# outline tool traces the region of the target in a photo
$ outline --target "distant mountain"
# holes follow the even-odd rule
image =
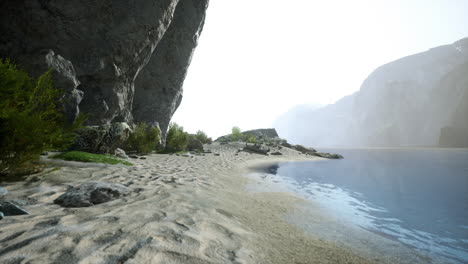
[[[310,109],[299,107],[291,110],[276,121],[275,126],[281,136],[293,142],[311,146],[378,147],[427,146],[456,147],[468,147],[468,37],[452,44],[438,47],[388,63],[376,69],[362,84],[359,91],[343,98],[334,104],[317,109]]]

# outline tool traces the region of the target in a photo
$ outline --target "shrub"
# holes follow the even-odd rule
[[[200,130],[198,130],[194,137],[199,140],[204,144],[208,144],[212,143],[212,139],[208,137],[206,133]]]
[[[84,117],[80,116],[72,125],[67,125],[59,106],[61,94],[60,90],[53,87],[51,78],[52,70],[47,71],[36,80],[29,77],[27,73],[19,69],[7,60],[0,60],[0,174],[16,174],[19,170],[26,174],[24,168],[31,166],[31,161],[39,159],[41,153],[48,150],[65,149],[71,144],[75,136],[74,132],[84,121]]]
[[[167,133],[166,142],[166,150],[173,152],[181,151],[186,150],[189,140],[190,137],[188,133],[184,131],[183,127],[175,123],[171,123],[169,126],[169,129]]]
[[[244,141],[248,143],[257,143],[257,140],[255,136],[251,135],[245,135],[244,138],[243,142]]]
[[[145,154],[150,153],[155,150],[158,145],[160,141],[160,132],[159,128],[155,126],[153,127],[148,127],[148,124],[144,123],[138,123],[136,127],[134,133],[130,134],[129,138],[126,143],[126,149],[136,151],[139,153]]]
[[[78,151],[70,151],[72,152],[67,152],[56,155],[51,158],[56,159],[60,159],[69,161],[92,162],[98,163],[113,164],[123,164],[129,166],[133,165],[133,164],[127,161],[122,160],[117,157],[110,155],[96,154]]]
[[[232,131],[230,135],[229,136],[230,140],[233,141],[242,141],[242,140],[244,137],[239,127],[236,126],[232,128]]]

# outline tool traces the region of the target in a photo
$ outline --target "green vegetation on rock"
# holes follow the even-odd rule
[[[126,150],[138,151],[138,153],[145,154],[150,153],[157,148],[160,142],[160,131],[158,127],[154,126],[150,127],[145,123],[138,123],[136,127],[134,132],[130,134],[129,138],[126,143]]]
[[[255,136],[251,135],[244,135],[244,141],[248,143],[257,143],[257,138]]]
[[[70,151],[72,152],[67,152],[56,155],[50,158],[55,159],[60,159],[70,161],[89,162],[109,164],[122,164],[130,166],[134,165],[133,164],[127,161],[118,158],[118,157],[110,155],[96,154],[78,151]]]
[[[27,168],[31,166],[31,172],[35,172],[35,167],[31,162],[39,159],[41,153],[48,150],[65,149],[71,144],[75,136],[74,131],[84,122],[84,117],[80,116],[72,125],[67,125],[60,108],[62,93],[59,89],[54,88],[52,82],[52,70],[47,71],[36,80],[7,60],[0,60],[0,174],[28,174]]]

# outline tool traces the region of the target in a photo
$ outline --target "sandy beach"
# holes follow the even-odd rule
[[[408,249],[404,255],[375,257],[372,253],[372,240],[349,239],[358,249],[305,232],[290,221],[284,216],[296,214],[309,217],[314,228],[336,232],[324,224],[333,221],[318,208],[301,209],[302,199],[291,194],[278,191],[253,192],[245,190],[248,184],[262,184],[260,179],[253,179],[245,176],[257,168],[283,161],[320,159],[304,155],[292,149],[283,149],[284,156],[267,156],[236,151],[243,145],[234,143],[223,145],[215,143],[204,147],[214,152],[203,156],[194,155],[190,157],[164,154],[148,155],[146,159],[130,160],[135,166],[93,164],[89,163],[54,161],[46,171],[21,182],[2,184],[10,192],[2,199],[20,202],[30,215],[5,217],[0,223],[0,263],[415,263],[408,258],[413,252]],[[83,208],[63,208],[52,201],[72,187],[88,181],[99,181],[123,184],[132,190],[130,195],[110,202]],[[392,245],[397,243],[384,238],[379,238]],[[45,157],[45,162],[53,162]],[[344,228],[341,233],[348,231]]]

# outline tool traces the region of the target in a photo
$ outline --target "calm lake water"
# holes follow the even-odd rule
[[[319,149],[342,154],[345,158],[341,160],[327,160],[315,162],[299,162],[283,163],[269,168],[269,172],[281,178],[292,190],[321,205],[337,216],[366,229],[382,233],[433,256],[441,257],[449,263],[468,263],[468,149]]]

